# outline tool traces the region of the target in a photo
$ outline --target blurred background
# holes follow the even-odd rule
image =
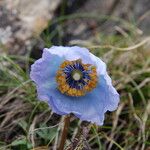
[[[62,117],[52,113],[46,103],[37,101],[35,85],[31,81],[29,77],[30,66],[36,59],[40,58],[44,47],[50,47],[53,45],[77,45],[86,47],[94,54],[101,58],[107,65],[107,69],[113,81],[113,84],[121,95],[121,100],[118,109],[113,113],[107,112],[104,126],[88,125],[88,122],[82,122],[73,116],[71,122],[65,147],[65,150],[129,150],[150,150],[150,0],[40,0],[0,0],[0,150],[56,150],[58,145],[61,129],[63,125]],[[88,126],[89,133],[85,135],[84,130],[84,126]]]

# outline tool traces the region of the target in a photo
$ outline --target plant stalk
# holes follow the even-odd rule
[[[61,137],[60,144],[58,150],[64,150],[64,147],[67,136],[69,126],[70,122],[70,115],[66,116],[65,115],[64,121],[64,125]]]

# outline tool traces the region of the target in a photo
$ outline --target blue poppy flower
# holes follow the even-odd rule
[[[102,126],[104,119],[104,115],[106,111],[113,111],[117,108],[119,101],[119,95],[115,89],[112,85],[111,79],[107,73],[106,68],[106,64],[102,60],[90,53],[88,49],[76,46],[70,47],[56,46],[52,46],[54,47],[44,49],[42,57],[38,60],[31,66],[31,70],[30,77],[36,84],[38,96],[38,99],[46,101],[52,109],[52,111],[58,114],[63,115],[67,114],[72,113],[76,116],[82,120],[91,121],[89,122],[95,123]]]

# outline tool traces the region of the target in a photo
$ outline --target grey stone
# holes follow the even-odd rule
[[[43,30],[48,26],[48,21],[52,19],[54,14],[55,9],[57,8],[61,1],[62,0],[2,0],[0,3],[0,44],[3,45],[3,49],[8,49],[9,52],[14,54],[15,53],[24,53],[24,49],[26,49],[26,44],[31,45],[28,43],[32,42],[32,38],[38,37]],[[0,51],[3,51],[1,47]]]

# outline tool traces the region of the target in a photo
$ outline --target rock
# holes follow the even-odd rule
[[[63,22],[66,27],[61,29],[62,35],[61,35],[66,41],[64,45],[79,44],[81,43],[76,43],[76,41],[81,41],[85,42],[90,41],[94,41],[96,36],[101,33],[111,35],[109,34],[114,33],[120,34],[120,30],[124,35],[129,32],[128,28],[124,27],[119,21],[115,21],[110,19],[106,20],[101,19],[97,20],[98,17],[107,16],[107,17],[114,16],[120,19],[126,20],[129,24],[133,25],[134,24],[136,28],[137,35],[148,35],[149,31],[150,19],[148,18],[150,14],[149,10],[150,6],[149,0],[128,0],[124,1],[118,0],[87,0],[83,1],[79,0],[70,0],[66,1],[56,0],[12,0],[0,0],[0,43],[3,44],[3,51],[7,49],[9,53],[14,54],[25,54],[27,49],[31,49],[33,45],[36,46],[35,42],[38,38],[41,32],[48,26],[48,22],[54,17],[54,13],[56,9],[60,11],[55,15],[57,16],[61,15],[61,10],[57,9],[61,2],[67,3],[68,11],[64,10],[67,12],[65,15],[69,15],[75,13],[90,15],[94,13],[96,17],[92,18],[80,18],[80,16],[76,18],[67,20]],[[55,36],[53,41],[51,40],[53,44],[58,45],[60,40]],[[2,47],[0,45],[0,52],[2,51]],[[53,32],[54,29],[48,31]]]
[[[14,0],[4,0],[0,2],[0,42],[3,46],[3,49],[7,49],[10,53],[15,54],[15,53],[19,54],[21,51],[21,53],[25,53],[26,46],[29,46],[32,42],[32,38],[38,37],[43,30],[48,26],[48,22],[53,18],[54,14],[54,12],[58,6],[60,4],[61,0],[41,0],[43,1],[35,0],[20,0],[22,1]],[[1,47],[0,51],[1,53],[2,49]]]

